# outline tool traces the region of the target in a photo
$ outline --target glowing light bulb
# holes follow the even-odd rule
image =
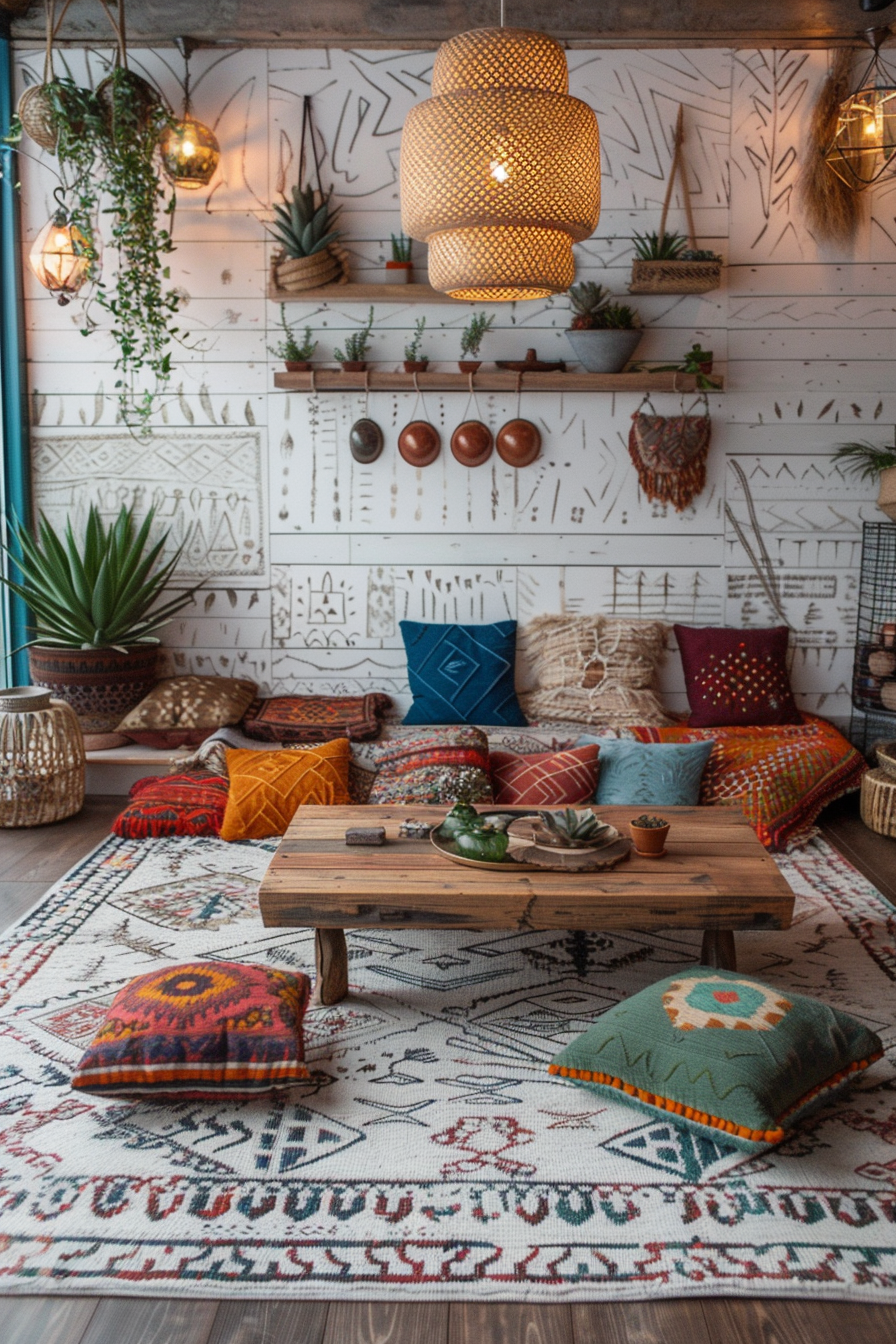
[[[186,139],[182,144],[181,151],[184,157],[188,158],[193,156],[196,152],[196,148],[192,141]]]
[[[69,241],[68,235],[60,231],[57,231],[54,238],[55,248],[60,251],[67,248]]]
[[[507,181],[510,175],[508,168],[498,160],[492,160],[490,164],[490,173],[493,179],[499,183],[503,183]]]

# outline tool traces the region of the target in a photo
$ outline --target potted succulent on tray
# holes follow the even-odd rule
[[[391,248],[392,256],[391,260],[386,262],[386,284],[405,284],[411,282],[413,274],[412,247],[412,239],[400,232],[400,235],[391,234]]]
[[[337,348],[334,352],[334,357],[341,365],[344,372],[359,372],[366,369],[366,357],[370,342],[370,338],[374,319],[374,309],[371,305],[365,326],[359,331],[350,334],[345,340],[345,350]]]
[[[633,354],[642,336],[642,324],[639,314],[628,305],[614,301],[604,287],[594,282],[586,281],[571,287],[568,291],[573,311],[571,325],[566,334],[578,359],[589,373],[617,373],[623,369]]]
[[[633,262],[630,293],[670,293],[674,294],[703,293],[717,288],[720,284],[722,258],[712,250],[698,248],[694,245],[688,246],[688,239],[678,234],[670,234],[661,229],[659,233],[635,234],[633,238],[636,256]]]
[[[472,358],[463,358],[458,363],[459,370],[464,373],[474,373],[479,369],[481,362],[478,358],[482,340],[493,324],[494,314],[486,317],[485,312],[473,315],[461,334],[461,352],[463,356],[472,356]]]
[[[69,519],[62,539],[42,514],[35,538],[23,526],[12,527],[13,549],[5,553],[22,582],[1,578],[33,611],[35,636],[29,647],[31,681],[67,701],[75,711],[85,734],[110,733],[157,681],[158,631],[193,600],[194,587],[161,602],[162,595],[175,571],[183,546],[165,564],[158,563],[168,536],[167,530],[153,545],[148,544],[155,516],[152,508],[137,530],[133,508],[122,507],[113,524],[105,525],[96,506],[91,506],[83,538],[76,539]]]
[[[319,342],[313,339],[311,328],[305,325],[304,338],[301,343],[297,339],[292,328],[287,322],[285,314],[285,304],[280,304],[280,323],[285,337],[275,346],[268,346],[269,352],[276,357],[282,359],[288,372],[308,371],[311,367],[310,362]]]
[[[404,361],[403,365],[405,373],[413,373],[424,372],[428,367],[429,362],[428,358],[421,358],[422,340],[426,324],[425,316],[421,316],[415,323],[414,334],[404,348]]]
[[[888,517],[896,522],[896,446],[889,448],[880,448],[867,442],[842,444],[834,451],[834,460],[845,464],[845,470],[858,476],[863,481],[871,482],[878,478],[879,483],[878,506]]]
[[[269,231],[282,248],[273,259],[273,274],[277,288],[295,293],[347,279],[342,249],[334,246],[340,232],[332,227],[341,207],[330,207],[330,193],[320,201],[309,183],[303,190],[298,184],[292,188],[292,200],[285,204],[274,204],[275,218]]]

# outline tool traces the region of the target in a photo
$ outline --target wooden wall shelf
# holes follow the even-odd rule
[[[472,375],[472,388],[478,392],[642,392],[692,392],[697,390],[696,375],[666,372],[639,372],[608,374],[541,372],[517,374],[511,370],[483,370]],[[299,392],[415,391],[415,375],[371,369],[366,373],[347,373],[333,368],[323,368],[315,371],[290,373],[285,371],[274,373],[274,384],[278,390]],[[469,392],[471,375],[458,372],[427,371],[416,375],[417,385],[422,392]],[[712,378],[714,392],[724,390],[724,379]]]
[[[268,285],[267,296],[270,300],[280,303],[361,302],[369,303],[436,304],[460,304],[464,302],[437,291],[427,284],[418,283],[400,284],[354,283],[333,284],[296,293],[279,289],[273,284]]]

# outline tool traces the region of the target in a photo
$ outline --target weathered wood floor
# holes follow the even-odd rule
[[[332,1302],[235,1302],[33,1296],[5,1299],[0,1304],[1,1344],[848,1344],[892,1344],[896,1337],[896,1306],[877,1307],[816,1301],[775,1301],[756,1299],[649,1300],[644,1302],[545,1306],[506,1304],[345,1303],[335,1293]],[[122,800],[92,798],[78,818],[36,831],[0,832],[0,928],[14,921],[59,877],[103,837]],[[824,819],[825,836],[896,904],[896,842],[871,834],[860,822],[854,797],[832,807]]]

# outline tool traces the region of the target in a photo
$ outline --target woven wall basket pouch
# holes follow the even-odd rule
[[[683,403],[681,413],[676,416],[657,416],[648,395],[633,416],[629,437],[629,452],[637,471],[641,488],[649,500],[672,504],[679,513],[704,489],[711,428],[707,396],[702,394],[703,414],[685,413]]]

